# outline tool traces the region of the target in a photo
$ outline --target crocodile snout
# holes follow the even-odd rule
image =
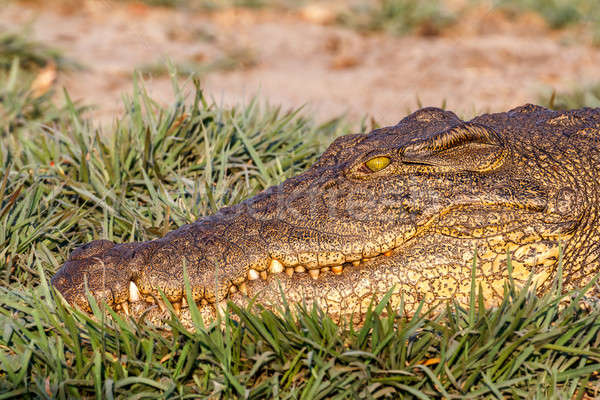
[[[118,245],[108,240],[96,240],[74,250],[65,264],[52,278],[51,283],[69,303],[77,305],[86,311],[91,311],[86,295],[86,288],[100,302],[104,302],[109,305],[116,304],[129,297],[129,283],[134,273],[133,264],[129,261],[135,257],[135,250],[142,244],[133,243]]]

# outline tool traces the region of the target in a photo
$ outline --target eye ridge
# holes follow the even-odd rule
[[[377,172],[382,170],[388,166],[391,162],[391,158],[384,156],[379,156],[371,159],[365,162],[364,165],[368,171],[373,172]]]

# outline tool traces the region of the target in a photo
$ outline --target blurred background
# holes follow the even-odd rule
[[[182,85],[191,86],[190,76],[198,77],[206,95],[225,105],[247,102],[254,96],[285,108],[303,107],[319,121],[344,114],[351,122],[368,117],[380,125],[394,124],[409,111],[422,106],[444,106],[467,118],[482,112],[503,111],[530,101],[558,108],[600,105],[600,2],[593,0],[305,0],[157,0],[137,1],[115,0],[0,0],[0,71],[7,80],[18,66],[20,81],[28,81],[33,98],[49,93],[63,100],[63,86],[74,101],[93,106],[88,112],[99,122],[112,122],[122,111],[122,94],[131,92],[134,75],[139,71],[153,99],[167,103],[173,99],[170,74],[175,70]]]

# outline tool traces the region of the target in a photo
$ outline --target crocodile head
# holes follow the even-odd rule
[[[193,297],[204,315],[211,317],[227,299],[243,306],[251,297],[268,307],[280,305],[282,291],[289,303],[317,303],[334,318],[348,315],[359,321],[370,301],[393,288],[392,305],[402,304],[409,314],[422,300],[429,304],[449,299],[467,303],[474,253],[478,253],[477,277],[489,305],[501,298],[507,273],[507,254],[512,257],[512,278],[523,283],[531,275],[539,288],[547,288],[557,269],[560,243],[571,270],[565,269],[566,283],[578,284],[597,269],[597,249],[582,245],[585,232],[595,232],[595,180],[589,177],[595,130],[600,123],[600,111],[588,110],[559,113],[535,106],[524,106],[506,113],[483,115],[469,122],[461,121],[454,113],[432,108],[420,109],[392,127],[337,138],[310,169],[245,201],[175,230],[162,238],[148,242],[117,244],[105,240],[92,242],[76,250],[51,280],[68,302],[90,310],[85,291],[123,313],[139,316],[144,313],[147,320],[160,322],[167,314],[159,292],[163,291],[183,320],[190,318],[184,292],[184,264],[188,274]]]

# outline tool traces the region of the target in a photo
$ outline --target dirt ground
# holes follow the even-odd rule
[[[423,105],[440,106],[445,100],[447,107],[466,117],[485,111],[502,111],[527,102],[538,102],[542,93],[548,93],[553,89],[564,90],[600,81],[600,49],[578,39],[577,32],[551,32],[542,20],[534,15],[524,15],[515,20],[508,20],[492,10],[480,9],[438,37],[411,36],[397,37],[385,34],[363,34],[325,22],[320,13],[229,9],[211,13],[154,7],[106,0],[81,0],[77,5],[7,2],[0,7],[0,30],[19,30],[29,23],[34,38],[63,50],[67,56],[85,66],[84,70],[62,73],[57,84],[66,86],[73,98],[96,105],[95,118],[108,123],[120,112],[122,93],[130,92],[134,69],[160,65],[170,59],[177,65],[192,62],[209,64],[230,61],[230,67],[220,67],[203,75],[202,80],[206,93],[220,103],[228,104],[243,103],[255,95],[286,108],[306,105],[307,111],[322,120],[344,113],[356,120],[366,115],[374,117],[381,125],[396,123],[407,111],[417,109],[417,97]],[[167,103],[172,97],[171,84],[166,73],[145,74],[147,84],[154,97]]]

